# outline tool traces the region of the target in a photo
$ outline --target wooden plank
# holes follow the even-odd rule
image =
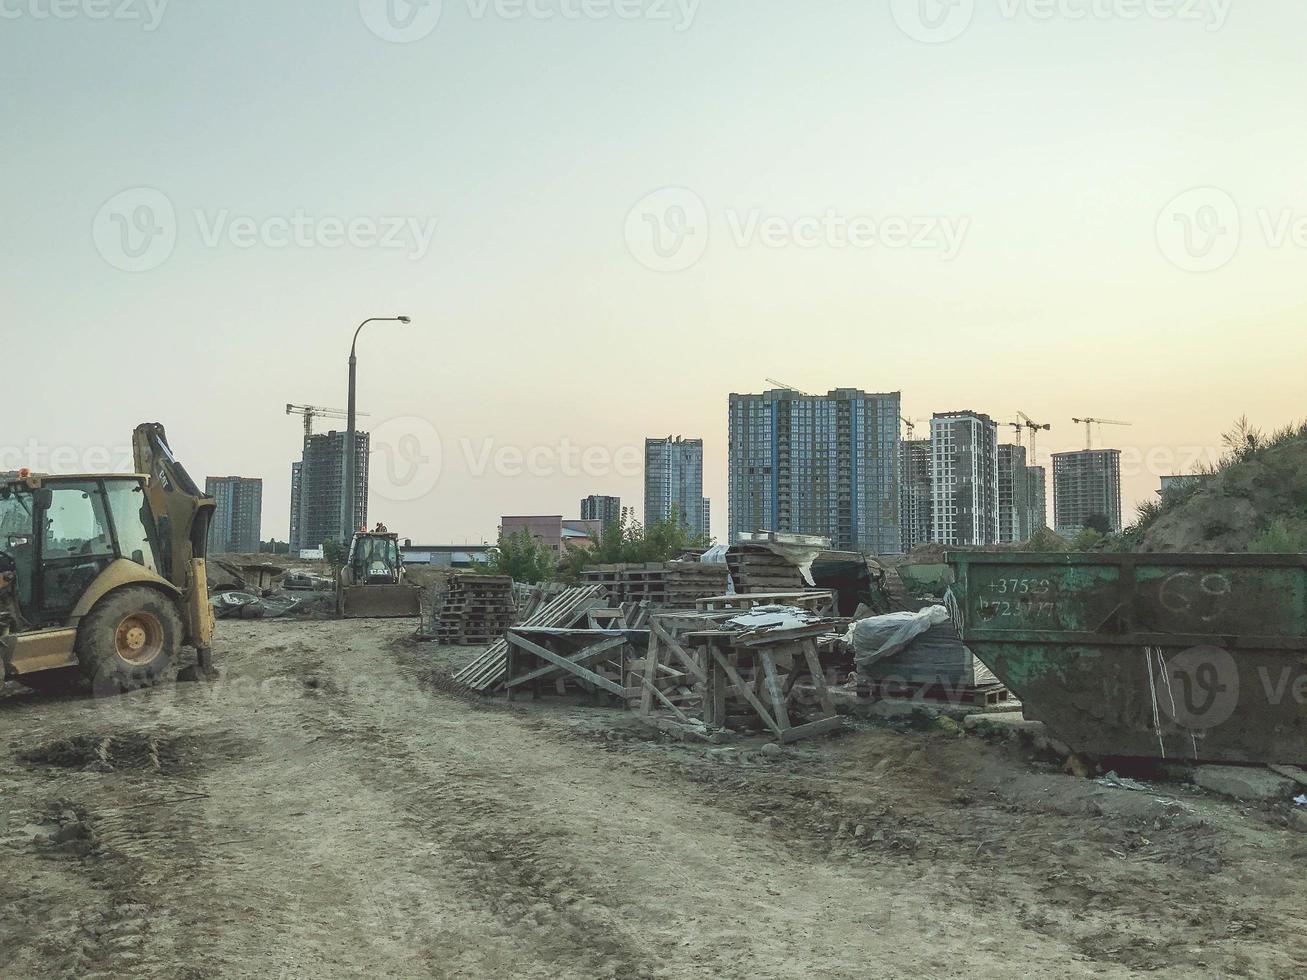
[[[625,639],[620,637],[607,639],[595,645],[585,649],[572,656],[566,658],[569,662],[582,665],[614,648],[625,645]],[[537,680],[544,679],[562,668],[551,665],[514,677],[511,672],[506,677],[505,686],[509,688]]]
[[[735,687],[750,704],[758,714],[760,718],[773,733],[780,737],[783,731],[771,716],[749,686],[742,679],[720,650],[714,646],[709,648],[711,654]]]
[[[830,716],[836,714],[833,698],[827,685],[815,640],[809,640],[802,644],[804,655],[806,660],[825,715]]]
[[[620,697],[625,693],[623,688],[606,678],[574,663],[563,657],[521,636],[510,630],[508,635],[512,644],[543,659],[588,682]]]
[[[789,743],[805,738],[837,730],[843,727],[844,719],[837,715],[832,717],[820,719],[810,723],[791,728],[779,736],[782,742]]]
[[[658,689],[646,678],[641,678],[646,690],[651,692],[663,705],[674,713],[680,721],[687,723],[691,723],[691,719],[672,702],[663,692]]]
[[[668,647],[681,661],[686,668],[697,677],[700,682],[706,681],[707,675],[703,667],[698,663],[697,659],[690,655],[680,644],[662,625],[659,619],[652,619],[651,628]]]
[[[785,702],[785,698],[774,661],[769,650],[763,649],[758,651],[758,656],[763,666],[766,680],[766,687],[772,703],[775,717],[778,725],[782,732],[791,727]]]
[[[661,653],[660,642],[657,631],[651,629],[650,633],[645,668],[645,675],[641,678],[643,687],[639,712],[641,716],[646,717],[652,715],[653,697],[651,691],[652,681],[655,679]]]

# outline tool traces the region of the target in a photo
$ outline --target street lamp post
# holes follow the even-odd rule
[[[407,324],[411,322],[408,316],[391,317],[373,317],[362,322],[356,330],[353,338],[349,360],[347,427],[345,451],[344,482],[341,506],[341,521],[343,532],[342,547],[347,549],[353,535],[357,529],[355,504],[356,498],[355,486],[356,478],[356,372],[357,364],[356,347],[359,334],[364,326],[372,322],[398,322]]]

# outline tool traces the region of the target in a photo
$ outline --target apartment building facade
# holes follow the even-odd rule
[[[1053,454],[1054,506],[1055,530],[1062,536],[1073,536],[1098,518],[1103,520],[1109,532],[1121,531],[1122,525],[1120,450],[1102,449]]]
[[[999,538],[999,498],[997,425],[988,415],[970,411],[935,413],[931,420],[931,539],[944,545],[979,546],[996,543]]]
[[[250,554],[258,553],[261,541],[261,520],[263,481],[258,478],[225,476],[206,478],[205,492],[214,498],[216,507],[210,529],[210,549],[215,553]]]
[[[682,522],[695,536],[706,535],[708,530],[705,520],[703,488],[703,440],[669,436],[663,439],[650,438],[645,441],[645,526],[666,521],[674,512]]]
[[[732,544],[744,533],[765,530],[829,536],[834,548],[884,554],[901,553],[903,546],[900,506],[900,393],[873,393],[845,387],[820,395],[809,395],[788,389],[776,389],[759,394],[731,394],[729,400],[728,527]]]

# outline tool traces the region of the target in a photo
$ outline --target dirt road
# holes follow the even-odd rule
[[[1301,977],[1307,969],[1307,837],[1276,825],[1281,818],[1166,786],[1151,794],[1108,789],[1026,760],[1014,749],[945,731],[871,727],[774,756],[659,744],[616,711],[546,702],[511,707],[452,696],[441,682],[451,652],[409,644],[404,623],[222,623],[219,683],[158,689],[111,701],[40,697],[9,684],[0,700],[0,975],[7,977],[700,977],[705,978],[1206,976]]]

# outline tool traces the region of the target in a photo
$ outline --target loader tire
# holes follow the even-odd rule
[[[174,601],[152,588],[134,586],[119,590],[102,599],[82,621],[79,627],[76,649],[83,673],[97,696],[108,696],[155,685],[166,676],[181,647],[183,634],[182,620]]]

